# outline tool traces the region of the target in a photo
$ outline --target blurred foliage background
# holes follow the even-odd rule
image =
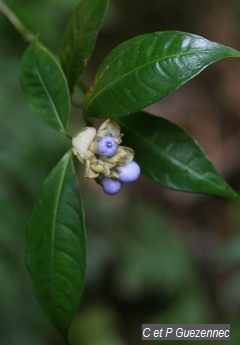
[[[143,177],[135,184],[127,187],[116,197],[105,196],[94,182],[84,180],[80,169],[79,178],[85,203],[88,244],[88,261],[86,285],[79,310],[79,314],[73,329],[73,337],[76,345],[141,345],[141,323],[231,323],[231,344],[240,344],[240,205],[215,197],[185,194],[165,190]],[[25,236],[27,223],[35,199],[42,183],[50,171],[70,145],[61,135],[43,125],[29,109],[22,93],[19,81],[19,63],[26,44],[0,12],[0,223],[0,337],[2,345],[62,345],[61,341],[42,313],[35,298],[25,265]],[[162,101],[150,107],[149,111],[157,115],[164,116],[187,128],[206,150],[211,159],[233,187],[240,190],[240,138],[240,60],[228,59],[211,66],[198,77]],[[172,29],[192,32],[240,50],[240,2],[236,0],[148,0],[147,4],[137,0],[112,0],[109,10],[92,59],[85,77],[91,82],[98,65],[104,56],[120,42],[141,33]],[[40,33],[42,41],[57,53],[59,49],[62,31],[78,0],[7,0],[7,4],[12,8],[31,31]],[[74,109],[72,127],[76,130],[81,123],[79,109]]]

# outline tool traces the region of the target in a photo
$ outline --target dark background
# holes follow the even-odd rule
[[[76,345],[141,345],[141,323],[231,323],[231,344],[240,344],[239,322],[240,318],[240,205],[221,198],[181,193],[166,190],[142,176],[134,185],[125,186],[119,195],[112,197],[105,196],[95,182],[83,180],[81,170],[79,176],[85,204],[88,242],[88,261],[86,285],[73,333]],[[46,127],[30,110],[22,93],[19,78],[19,63],[26,45],[0,12],[0,235],[0,345],[62,345],[61,341],[42,313],[35,298],[25,265],[25,231],[34,200],[44,179],[70,145],[60,134]],[[150,112],[167,118],[185,127],[199,142],[219,170],[233,187],[240,190],[240,59],[226,59],[207,68],[202,74],[162,101],[150,107]],[[133,36],[148,32],[173,29],[195,33],[240,50],[240,2],[236,0],[147,0],[112,0],[88,70],[84,76],[90,83],[98,65],[106,54],[119,43]],[[58,54],[63,30],[69,16],[77,2],[76,0],[8,0],[8,4],[33,32],[39,32],[43,42]],[[78,129],[80,122],[80,110],[74,109],[73,114],[72,128]]]

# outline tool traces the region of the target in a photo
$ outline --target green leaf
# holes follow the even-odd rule
[[[65,132],[67,126],[70,109],[70,97],[67,82],[64,74],[58,62],[51,52],[46,49],[38,40],[34,40],[26,51],[21,62],[21,80],[24,92],[31,106],[39,115],[44,122],[55,129]]]
[[[185,130],[165,119],[149,115],[143,112],[141,112],[120,120],[121,127],[124,134],[124,144],[130,146],[135,150],[136,160],[139,164],[143,173],[162,186],[171,189],[188,192],[212,194],[229,198],[235,200],[239,200],[240,196],[228,185],[217,171],[206,155],[196,142]]]
[[[170,31],[166,32],[158,32],[142,35],[129,40],[121,44],[112,51],[105,59],[100,66],[97,73],[94,81],[85,100],[84,111],[87,116],[104,117],[113,117],[117,118],[134,113],[161,99],[191,79],[212,63],[220,59],[227,57],[240,57],[240,52],[228,47],[210,41],[197,35],[176,31]]]
[[[109,0],[81,0],[77,8],[69,22],[64,33],[60,56],[63,69],[67,77],[70,89],[72,91],[78,77],[83,70],[91,56],[103,19]]]
[[[78,185],[74,171],[71,153],[67,153],[53,170],[43,185],[35,205],[28,229],[27,240],[27,264],[38,299],[43,309],[53,324],[67,341],[70,327],[74,318],[78,305],[83,286],[85,271],[86,253],[84,217],[83,208]]]

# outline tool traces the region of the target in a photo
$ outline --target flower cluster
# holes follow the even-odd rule
[[[120,146],[122,136],[119,125],[115,121],[108,119],[97,130],[93,127],[84,127],[72,138],[73,152],[81,163],[85,164],[85,177],[96,179],[100,182],[104,192],[110,195],[113,195],[119,192],[123,183],[127,183],[135,181],[140,176],[140,166],[133,160],[134,156],[134,151],[128,147]]]

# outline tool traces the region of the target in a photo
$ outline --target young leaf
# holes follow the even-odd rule
[[[63,132],[66,131],[70,109],[70,97],[67,82],[63,72],[58,62],[51,52],[46,49],[38,40],[34,40],[26,51],[21,62],[21,80],[24,92],[31,106],[39,115],[45,123],[54,128]]]
[[[91,56],[97,36],[101,27],[103,17],[109,2],[109,0],[81,0],[77,8],[69,22],[64,33],[60,56],[63,69],[67,77],[70,89],[72,91],[78,77],[86,65],[88,60]]]
[[[27,239],[27,264],[38,299],[43,309],[53,324],[67,342],[69,330],[76,312],[83,286],[85,270],[85,245],[85,233],[83,208],[78,185],[74,171],[71,154],[67,153],[53,170],[43,185],[33,211],[28,230]]]
[[[240,200],[240,196],[228,185],[217,171],[206,155],[196,142],[185,130],[165,119],[149,115],[143,112],[141,112],[129,117],[119,120],[124,134],[124,143],[135,150],[136,160],[139,164],[143,173],[154,181],[167,188],[180,191],[211,194],[226,197],[235,200]]]
[[[175,31],[158,32],[142,35],[129,40],[121,44],[112,51],[105,59],[100,66],[97,73],[94,81],[85,100],[84,111],[87,116],[104,117],[114,117],[118,118],[130,114],[134,113],[161,99],[191,79],[212,63],[220,59],[227,57],[240,57],[240,52],[233,49],[208,40],[199,36],[187,33]]]

